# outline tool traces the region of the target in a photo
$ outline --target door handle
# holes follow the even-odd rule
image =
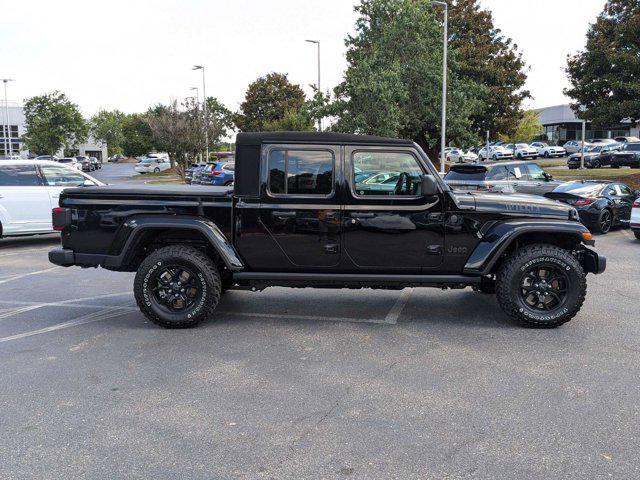
[[[273,211],[272,214],[274,217],[283,218],[292,218],[296,216],[296,212],[294,211]]]
[[[354,212],[350,214],[351,217],[358,218],[373,218],[377,215],[375,213],[369,212]]]

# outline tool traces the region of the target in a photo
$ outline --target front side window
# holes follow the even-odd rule
[[[355,194],[361,196],[379,195],[388,196],[416,196],[419,192],[423,171],[416,157],[410,153],[404,152],[360,151],[354,153],[352,159],[353,169],[352,175]],[[365,172],[369,175],[364,178],[361,174],[355,175],[356,168],[361,172]]]
[[[536,164],[527,164],[527,168],[529,173],[532,180],[545,180],[546,178],[544,170],[539,166]]]
[[[39,181],[34,166],[28,165],[0,165],[0,186],[39,186]]]
[[[40,167],[49,186],[61,186],[65,187],[80,186],[84,185],[86,178],[75,170],[63,167],[44,165]]]
[[[334,157],[332,152],[325,150],[293,150],[275,149],[270,152],[268,163],[269,175],[269,192],[278,195],[310,195],[325,196],[330,194],[333,190]]]
[[[504,166],[498,166],[488,171],[486,178],[488,180],[498,181],[499,180],[509,180],[509,173],[508,169]]]

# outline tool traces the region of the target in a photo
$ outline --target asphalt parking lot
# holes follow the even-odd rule
[[[610,261],[606,274],[589,277],[588,301],[576,319],[557,330],[526,330],[510,323],[492,297],[465,290],[344,291],[272,288],[260,293],[229,291],[218,307],[218,319],[191,330],[165,331],[146,321],[137,310],[131,291],[133,274],[55,267],[47,262],[47,251],[58,243],[55,236],[0,241],[0,459],[0,478],[38,479],[61,478],[371,479],[482,478],[639,478],[640,373],[638,324],[639,242],[625,229],[598,238],[597,247]]]

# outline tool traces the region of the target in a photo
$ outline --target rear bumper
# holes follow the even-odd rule
[[[48,256],[51,263],[60,266],[67,267],[75,265],[83,267],[97,267],[104,263],[107,256],[103,255],[87,254],[77,254],[70,249],[60,248],[55,248],[49,252]]]

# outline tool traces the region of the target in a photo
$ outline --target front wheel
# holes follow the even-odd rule
[[[156,167],[154,170],[154,173],[160,173],[160,169]]]
[[[526,326],[542,328],[555,328],[569,321],[577,314],[585,300],[586,292],[586,274],[577,259],[568,251],[554,245],[542,244],[535,244],[521,248],[510,255],[500,269],[498,273],[496,286],[497,300],[505,313]]]
[[[635,238],[639,240],[640,240],[640,231],[636,230],[637,231],[634,231]]]
[[[550,154],[548,151],[544,153],[544,158],[548,158],[546,159],[550,158]]]
[[[138,270],[134,282],[134,293],[137,304],[144,315],[154,323],[165,328],[185,328],[192,327],[204,320],[211,318],[220,299],[221,291],[221,280],[216,266],[208,256],[196,248],[180,245],[173,245],[157,249],[143,261]]]

